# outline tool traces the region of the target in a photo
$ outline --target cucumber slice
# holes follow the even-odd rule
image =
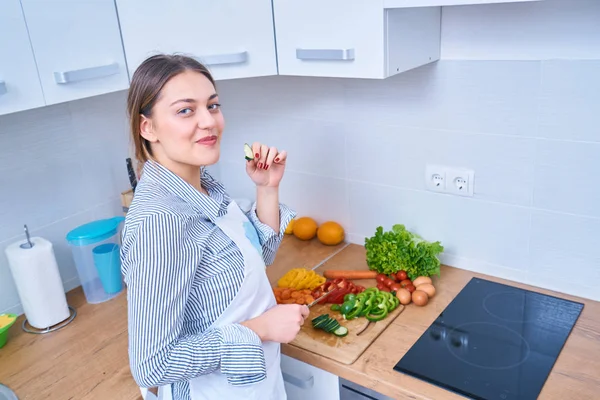
[[[339,337],[343,337],[347,335],[348,334],[348,330],[347,328],[343,326],[339,326],[338,328],[333,331],[333,334]]]
[[[340,324],[336,321],[338,320],[333,319],[327,327],[327,332],[330,333],[334,331],[340,327]]]
[[[254,154],[251,147],[246,143],[244,145],[244,149],[245,159],[249,161],[253,160],[254,158]]]
[[[327,314],[323,314],[317,317],[312,320],[313,325],[319,322],[321,322],[325,321],[329,319],[329,315]]]
[[[326,320],[320,320],[322,321],[318,321],[315,323],[313,325],[314,328],[323,329],[328,323],[328,321]]]

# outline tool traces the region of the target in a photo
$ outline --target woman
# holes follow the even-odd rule
[[[141,388],[160,387],[161,398],[178,400],[223,399],[286,399],[280,367],[280,344],[293,340],[308,314],[308,307],[298,305],[277,305],[265,272],[265,265],[272,263],[286,226],[295,214],[279,202],[279,185],[285,169],[286,152],[258,143],[251,145],[256,158],[246,162],[246,172],[256,186],[256,201],[246,215],[203,167],[218,162],[224,122],[214,81],[207,69],[192,58],[173,55],[157,55],[145,60],[134,73],[128,96],[128,110],[136,158],[144,166],[123,229],[122,269],[128,289],[129,356],[132,375]]]

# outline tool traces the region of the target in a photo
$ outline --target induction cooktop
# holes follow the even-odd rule
[[[489,400],[528,400],[537,398],[552,368],[583,308],[583,304],[473,277],[468,283],[395,366],[395,370],[423,380],[469,398]]]

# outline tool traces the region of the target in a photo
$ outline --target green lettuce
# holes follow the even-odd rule
[[[369,269],[388,275],[403,270],[407,273],[409,279],[413,280],[419,276],[425,276],[440,275],[440,262],[438,255],[445,249],[439,241],[433,242],[427,241],[417,234],[410,232],[401,224],[395,224],[390,231],[384,232],[381,226],[377,228],[374,236],[365,239],[367,262]]]

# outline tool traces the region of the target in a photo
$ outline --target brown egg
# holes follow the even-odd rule
[[[420,276],[416,278],[412,283],[417,287],[423,284],[427,283],[432,284],[432,282],[431,278],[424,276]]]
[[[428,297],[431,298],[435,295],[436,291],[435,287],[431,284],[427,283],[426,283],[419,285],[416,289],[424,292],[427,293]]]
[[[396,292],[396,297],[397,297],[401,304],[406,305],[410,303],[411,301],[411,294],[407,289],[401,288]]]
[[[412,294],[412,301],[418,306],[423,306],[427,304],[428,302],[428,296],[426,292],[419,290],[415,290]]]

